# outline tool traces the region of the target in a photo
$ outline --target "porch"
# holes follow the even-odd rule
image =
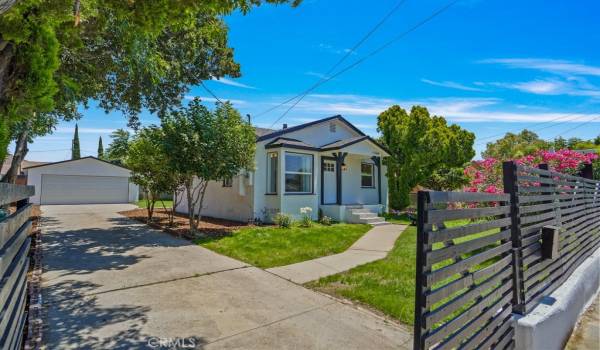
[[[363,223],[370,224],[374,226],[384,225],[388,224],[385,219],[379,216],[384,210],[384,206],[381,204],[349,204],[345,205],[329,204],[324,205],[320,205],[322,215],[330,217],[336,221],[352,223]]]

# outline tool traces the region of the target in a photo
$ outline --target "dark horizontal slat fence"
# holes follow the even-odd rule
[[[549,171],[546,165],[534,168],[517,165],[508,161],[504,166],[504,176],[514,181],[510,190],[516,201],[518,223],[513,227],[519,240],[521,257],[520,271],[522,275],[518,287],[522,299],[515,306],[515,311],[522,314],[527,314],[571,275],[574,269],[600,246],[600,182],[580,177]],[[558,256],[551,258],[543,256],[542,228],[556,228],[558,232]]]
[[[418,192],[418,235],[415,325],[415,349],[450,349],[459,347],[467,349],[494,348],[512,348],[514,330],[511,323],[512,303],[513,266],[510,224],[510,196],[505,194],[498,195],[477,193],[443,192]]]
[[[449,192],[418,192],[417,250],[414,349],[505,349],[514,347],[513,313],[525,315],[530,312],[547,296],[560,286],[585,259],[600,247],[600,181],[549,171],[546,164],[536,168],[521,166],[513,162],[504,162],[503,167],[504,194]],[[584,174],[591,174],[590,168]]]
[[[25,309],[27,290],[26,286],[29,261],[28,255],[30,246],[30,235],[32,224],[31,218],[32,208],[27,199],[34,194],[34,188],[30,186],[23,186],[0,183],[0,206],[16,202],[17,204],[16,211],[7,217],[0,219],[0,333],[0,349],[20,349],[22,344],[22,333],[26,317]]]

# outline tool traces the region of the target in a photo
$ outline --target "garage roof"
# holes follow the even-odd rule
[[[92,156],[85,156],[87,157],[82,157],[78,159],[73,159],[55,162],[36,165],[27,167],[23,167],[23,169],[29,169],[42,167],[55,165],[58,164],[77,161],[85,159],[91,159],[103,162],[114,166],[128,170],[130,170],[128,168],[109,162]]]

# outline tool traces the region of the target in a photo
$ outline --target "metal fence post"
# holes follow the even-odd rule
[[[426,208],[428,200],[427,192],[423,191],[419,191],[417,195],[417,225],[416,270],[415,297],[414,336],[413,334],[414,341],[413,350],[420,350],[424,349],[423,332],[423,321],[421,318],[423,305],[425,304],[423,299],[424,277],[424,252],[425,244],[424,240],[425,230],[425,224],[427,220],[427,213]]]
[[[523,315],[526,313],[525,306],[525,294],[523,280],[522,247],[520,228],[520,222],[517,180],[517,166],[515,162],[511,161],[507,161],[503,163],[503,178],[504,192],[510,195],[510,207],[511,229],[512,252],[513,262],[513,312]]]

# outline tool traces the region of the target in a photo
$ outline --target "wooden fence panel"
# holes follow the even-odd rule
[[[0,183],[0,205],[17,202],[17,210],[10,215],[0,220],[0,349],[12,350],[21,348],[23,339],[23,328],[25,324],[26,316],[25,308],[27,296],[27,275],[29,264],[30,235],[32,226],[31,216],[33,207],[28,203],[28,197],[34,194],[34,188],[30,186],[23,186]]]
[[[520,166],[508,161],[504,166],[504,178],[511,182],[507,188],[505,180],[505,190],[516,200],[513,204],[513,230],[519,257],[518,270],[521,274],[517,288],[521,297],[515,305],[515,312],[526,314],[538,305],[542,299],[553,291],[568,278],[576,267],[600,246],[600,182],[580,177],[549,171],[545,165],[535,168]],[[553,258],[545,257],[542,251],[544,244],[542,237],[542,229],[551,227],[558,229],[559,243],[559,255]]]
[[[510,208],[510,195],[498,194],[447,192],[418,192],[418,203],[417,274],[415,314],[415,349],[450,349],[458,347],[468,349],[498,348],[502,349],[514,347],[514,330],[512,324],[513,274]]]

